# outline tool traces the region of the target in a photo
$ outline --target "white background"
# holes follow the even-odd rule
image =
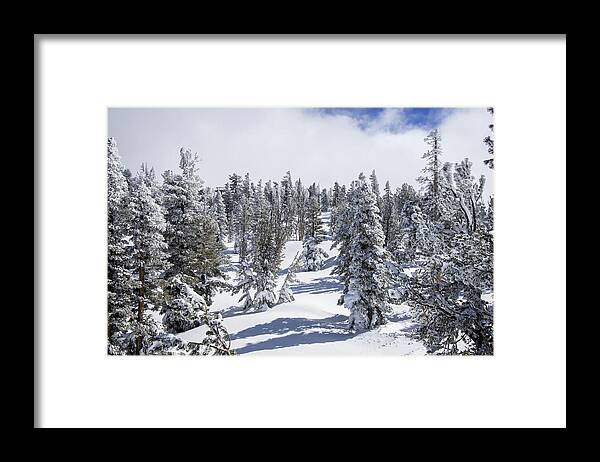
[[[143,39],[66,39],[38,36],[40,199],[40,292],[38,346],[40,357],[38,426],[162,426],[166,427],[239,426],[376,426],[409,427],[566,426],[565,229],[566,192],[566,39],[423,39],[407,38],[354,40]],[[495,223],[496,227],[495,355],[491,357],[235,357],[108,357],[106,353],[106,109],[110,106],[214,107],[405,106],[490,106],[496,109]]]

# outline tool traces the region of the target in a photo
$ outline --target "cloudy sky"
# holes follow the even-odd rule
[[[489,134],[490,117],[485,108],[353,108],[269,109],[149,108],[110,108],[108,114],[108,135],[115,138],[125,166],[135,172],[144,161],[158,172],[178,169],[180,147],[188,147],[200,155],[199,173],[207,186],[223,185],[232,171],[242,175],[249,172],[253,180],[279,180],[289,169],[294,179],[300,177],[306,185],[315,181],[323,187],[331,186],[335,180],[346,185],[362,171],[368,174],[375,168],[381,187],[388,179],[393,189],[405,182],[417,186],[416,180],[425,164],[422,155],[426,150],[425,137],[431,128],[440,128],[444,162],[457,162],[466,157],[472,159],[474,176],[484,174],[487,178],[486,195],[493,193],[492,172],[481,162],[488,157],[482,139]]]

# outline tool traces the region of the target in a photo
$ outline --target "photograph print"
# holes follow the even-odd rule
[[[494,108],[349,108],[108,108],[107,149],[107,289],[107,351],[109,355],[493,355]]]

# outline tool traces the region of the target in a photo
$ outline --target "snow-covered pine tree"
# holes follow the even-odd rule
[[[394,234],[396,225],[397,213],[395,207],[395,203],[392,191],[388,180],[386,182],[384,190],[384,194],[381,200],[381,207],[382,227],[384,235],[384,247],[388,247],[389,242]]]
[[[162,193],[161,186],[158,181],[154,168],[152,167],[149,168],[147,164],[143,163],[141,168],[142,176],[146,184],[150,191],[150,193],[155,202],[162,208]]]
[[[369,178],[370,178],[371,187],[373,194],[377,197],[379,197],[380,193],[379,188],[379,183],[376,174],[375,170],[372,170],[372,172]]]
[[[219,230],[219,236],[222,242],[226,240],[228,236],[228,223],[226,209],[224,200],[220,190],[217,190],[214,196],[214,200],[212,206],[212,214],[217,223]]]
[[[437,232],[433,227],[427,215],[423,213],[417,201],[406,201],[399,215],[399,226],[397,231],[393,236],[388,249],[392,253],[395,262],[401,266],[413,266],[423,253],[427,255],[431,248],[429,236],[432,232]]]
[[[134,318],[133,303],[133,286],[131,262],[132,245],[129,238],[130,234],[130,194],[115,139],[109,137],[107,145],[107,157],[108,187],[107,191],[108,223],[108,286],[108,353],[117,355],[130,353],[134,347],[132,324]]]
[[[300,253],[297,253],[289,267],[285,278],[279,293],[277,304],[287,303],[295,300],[292,289],[291,289],[290,285],[298,282],[298,279],[296,273],[298,270],[300,257]]]
[[[306,223],[306,229],[303,242],[303,249],[301,257],[304,271],[317,271],[321,269],[325,260],[329,255],[317,245],[324,240],[322,219],[321,218],[321,203],[318,185],[314,183],[309,188],[308,193]]]
[[[381,211],[381,206],[382,206],[380,193],[379,184],[376,174],[375,170],[372,170],[372,172],[369,178],[370,178],[371,188],[373,193],[376,197],[378,206]]]
[[[423,170],[424,176],[418,177],[418,182],[423,185],[423,207],[425,212],[435,221],[439,220],[441,215],[440,207],[441,195],[441,167],[440,158],[442,154],[441,145],[441,137],[438,129],[433,129],[424,140],[429,147],[428,151],[423,154],[422,158],[427,160],[426,165]]]
[[[301,258],[303,265],[302,267],[304,271],[318,271],[322,269],[325,261],[329,256],[318,244],[317,239],[307,234],[303,242],[303,248]]]
[[[207,308],[203,298],[196,294],[194,290],[184,280],[190,278],[183,274],[178,274],[168,279],[165,291],[167,295],[167,300],[163,308],[164,315],[162,320],[166,333],[177,333],[186,331],[202,325],[201,314]]]
[[[371,329],[386,323],[386,314],[389,310],[388,301],[389,297],[388,292],[391,282],[389,272],[385,263],[389,256],[383,247],[384,239],[377,199],[370,186],[365,180],[364,175],[361,174],[355,188],[355,199],[353,203],[353,218],[350,228],[350,239],[348,277],[348,289],[344,297],[344,306],[350,310],[349,323],[349,328],[355,330]]]
[[[493,303],[482,298],[483,294],[491,291],[493,286],[492,240],[490,235],[478,231],[472,234],[460,232],[434,243],[435,249],[408,281],[408,303],[414,307],[416,318],[419,322],[418,334],[427,346],[430,353],[487,355],[493,353]]]
[[[298,241],[304,239],[307,211],[307,204],[308,200],[306,191],[302,184],[301,180],[299,178],[295,184],[294,196],[295,200],[297,214],[296,215],[296,232]]]
[[[256,281],[257,290],[253,302],[253,308],[257,311],[265,311],[276,304],[277,298],[274,291],[275,287],[275,282],[274,278],[269,271],[269,265],[267,260],[263,260],[263,265],[258,265],[258,269]]]
[[[397,188],[394,194],[394,198],[395,208],[399,213],[403,210],[405,205],[408,202],[413,203],[417,203],[421,200],[417,193],[411,185],[404,183],[401,188]]]
[[[235,242],[234,249],[238,252],[240,262],[245,259],[249,251],[251,235],[252,220],[251,185],[249,173],[246,173],[240,189],[240,197],[235,205],[234,214]]]
[[[336,180],[331,190],[330,209],[331,210],[330,221],[331,232],[333,233],[335,229],[336,223],[335,224],[336,216],[336,211],[339,201],[343,199],[341,195],[341,189],[339,184]]]
[[[453,223],[450,228],[445,222],[428,222],[428,230],[420,235],[422,251],[420,259],[416,260],[418,267],[412,278],[406,280],[408,301],[413,307],[420,326],[418,334],[431,352],[446,354],[492,354],[493,350],[493,303],[483,299],[482,295],[493,290],[493,236],[482,223],[483,209],[481,199],[484,183],[481,178],[477,183],[471,175],[471,162],[466,159],[458,164],[444,166],[441,181],[443,207]]]
[[[253,308],[262,312],[276,304],[277,298],[274,291],[275,287],[275,281],[278,273],[282,258],[282,247],[277,242],[278,229],[272,215],[263,200],[259,200],[262,194],[258,189],[256,194],[259,199],[256,200],[258,218],[253,229],[252,244],[252,260],[253,270],[256,276],[255,284],[256,292],[253,302]]]
[[[485,184],[485,177],[482,175],[477,183],[475,183],[471,172],[472,163],[466,158],[457,164],[446,163],[443,168],[444,184],[445,190],[450,192],[455,202],[458,207],[454,207],[456,211],[453,223],[462,223],[467,232],[473,232],[477,230],[479,226],[479,221],[482,217],[482,204],[481,200]]]
[[[337,247],[339,251],[336,264],[331,273],[333,275],[338,275],[344,287],[343,292],[338,301],[338,305],[344,305],[344,295],[348,292],[349,274],[349,267],[351,260],[350,246],[351,242],[351,227],[354,217],[354,212],[356,204],[356,196],[355,180],[350,185],[347,195],[343,186],[341,189],[338,201],[334,211],[335,217],[335,225],[333,229],[333,239],[332,248]]]
[[[491,157],[488,159],[484,160],[484,162],[489,168],[494,169],[494,140],[493,136],[494,126],[493,120],[494,114],[494,107],[488,107],[487,110],[492,117],[492,121],[489,126],[491,134],[485,137],[483,141],[485,145],[486,145],[488,149],[488,153]]]
[[[232,289],[232,295],[240,292],[243,294],[238,301],[240,302],[244,301],[243,308],[245,310],[249,310],[253,304],[253,295],[252,291],[255,290],[256,284],[256,273],[253,271],[251,262],[247,259],[239,262],[236,281],[235,282]]]
[[[281,202],[282,224],[285,230],[286,239],[292,236],[294,232],[296,215],[296,207],[294,191],[294,185],[291,177],[291,173],[288,171],[281,181]]]
[[[243,292],[241,300],[245,300],[244,308],[263,311],[273,306],[277,300],[275,293],[275,281],[281,265],[283,245],[285,240],[281,238],[281,227],[280,216],[273,212],[273,208],[266,196],[271,196],[275,201],[275,193],[273,188],[267,188],[270,192],[266,195],[263,190],[261,180],[256,186],[252,185],[251,190],[252,215],[251,220],[251,241],[250,250],[246,258],[240,266],[237,281],[232,293]]]
[[[238,252],[240,262],[245,260],[249,251],[251,227],[251,206],[249,197],[243,193],[235,207],[235,219],[234,217],[235,237],[234,250]]]
[[[262,180],[259,180],[257,184],[251,183],[250,204],[250,236],[249,251],[251,254],[257,242],[257,237],[260,232],[260,227],[264,225],[265,220],[268,213],[268,209],[262,185]]]
[[[167,170],[163,175],[163,202],[166,224],[164,236],[168,246],[170,268],[166,272],[166,283],[165,296],[161,311],[164,315],[163,323],[167,332],[175,333],[190,329],[200,324],[199,312],[200,306],[190,302],[186,294],[188,289],[199,290],[203,283],[199,270],[200,258],[199,250],[203,239],[201,224],[202,181],[196,174],[197,155],[193,155],[189,149],[181,148],[180,153],[180,167],[183,173],[179,176]]]
[[[319,189],[317,185],[314,183],[309,187],[306,211],[304,241],[308,237],[312,238],[318,245],[324,239],[323,229],[323,225],[321,217],[321,213]]]
[[[338,226],[337,222],[338,218],[342,213],[346,206],[347,200],[346,190],[344,185],[340,187],[337,181],[332,189],[332,202],[330,222],[330,228],[332,236],[335,241],[335,235],[337,231]]]
[[[225,209],[226,222],[227,232],[227,236],[225,240],[227,242],[232,242],[232,232],[230,228],[232,225],[231,217],[232,219],[232,205],[233,205],[231,196],[230,185],[227,181],[224,186],[221,190],[221,194],[223,201]]]
[[[332,188],[331,197],[331,202],[330,204],[332,208],[333,208],[337,207],[339,198],[340,198],[341,190],[339,183],[336,181],[334,184]]]
[[[323,188],[321,192],[321,211],[324,212],[328,212],[330,207],[330,196],[329,191],[325,188]]]
[[[201,317],[204,325],[207,327],[205,335],[201,342],[186,341],[173,334],[164,332],[159,332],[153,339],[147,350],[147,354],[156,355],[236,355],[235,351],[231,348],[229,336],[226,329],[223,324],[223,319],[220,312],[209,312],[207,307],[202,305],[202,300],[196,300],[195,303],[204,308],[197,308],[202,311]],[[189,294],[190,303],[194,303],[194,298],[198,296],[192,291]]]
[[[488,201],[484,220],[485,222],[487,232],[492,233],[494,228],[494,219],[493,215],[494,211],[494,197],[495,196],[491,195]]]
[[[199,281],[195,289],[197,294],[203,296],[207,305],[210,306],[216,293],[227,290],[231,288],[227,280],[228,278],[223,269],[229,262],[228,257],[224,254],[225,246],[221,239],[220,230],[217,222],[215,218],[206,213],[200,213],[197,218],[197,227],[200,238],[197,245],[196,272]]]
[[[422,247],[422,243],[418,238],[420,234],[427,231],[426,217],[424,217],[421,208],[421,199],[412,186],[404,183],[401,188],[397,188],[393,197],[393,218],[391,221],[391,228],[386,246],[394,258],[394,262],[402,266],[411,265]]]
[[[275,248],[283,252],[283,248],[289,236],[288,231],[286,228],[284,210],[279,185],[275,182],[268,182],[265,188],[265,195],[267,198],[269,205],[270,226],[273,233],[273,239]]]
[[[199,354],[206,355],[215,355],[219,356],[236,355],[235,350],[232,349],[230,344],[229,335],[223,324],[222,314],[220,312],[210,313],[206,308],[203,317],[204,323],[208,328],[205,336],[201,344],[196,346],[202,347],[199,352]]]
[[[237,236],[236,219],[235,215],[237,211],[237,205],[239,202],[242,194],[241,189],[242,177],[234,173],[229,176],[229,180],[226,185],[227,195],[222,196],[225,202],[227,218],[228,238],[229,242],[233,241],[237,241]]]
[[[147,170],[142,169],[132,181],[131,206],[131,224],[133,248],[133,267],[135,282],[136,315],[132,324],[135,338],[135,354],[139,355],[144,352],[158,330],[151,315],[145,311],[158,309],[162,295],[161,283],[164,272],[168,267],[167,256],[167,246],[163,237],[165,222],[161,208],[153,197],[152,192],[147,182]]]

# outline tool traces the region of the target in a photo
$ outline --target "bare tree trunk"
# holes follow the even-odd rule
[[[473,196],[471,193],[470,200],[471,207],[472,213],[472,231],[475,232],[477,228],[477,210],[475,200],[474,201]]]

